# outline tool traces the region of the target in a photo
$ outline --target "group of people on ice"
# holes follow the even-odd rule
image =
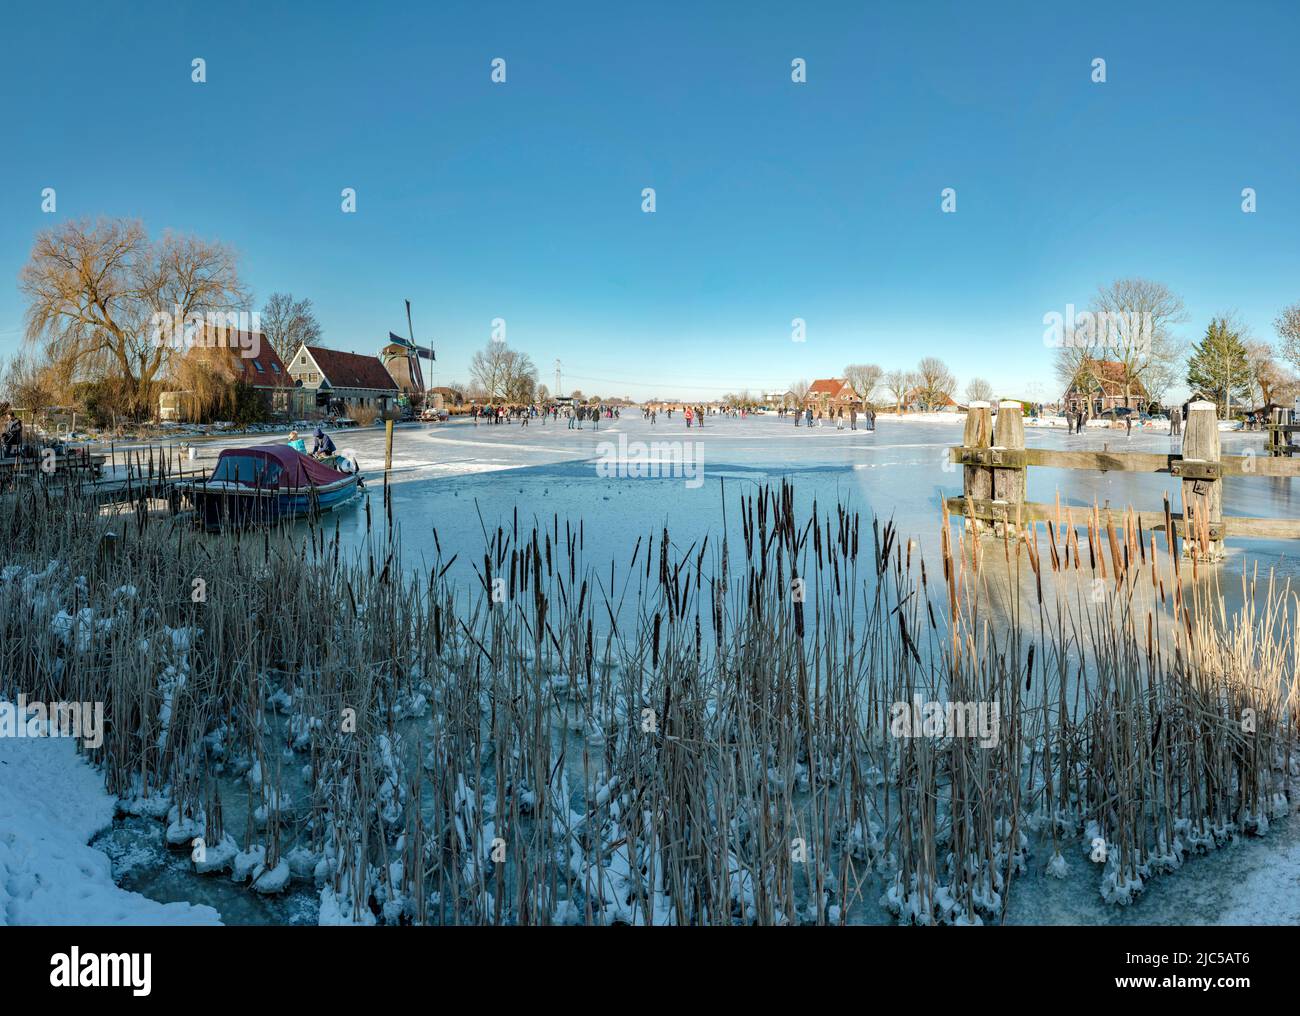
[[[816,410],[811,406],[806,406],[802,410],[797,408],[787,410],[784,406],[778,410],[778,415],[783,416],[788,413],[794,417],[795,427],[805,424],[809,428],[825,426],[828,420],[833,420],[837,430],[844,430],[847,422],[848,429],[858,431],[859,410],[855,405],[850,405],[846,411],[844,406]],[[863,409],[861,414],[865,431],[875,431],[876,411],[868,406]]]
[[[520,405],[491,404],[470,406],[470,415],[476,427],[481,423],[497,425],[511,423],[528,426],[531,420],[539,420],[543,423],[566,418],[569,429],[581,429],[583,421],[590,421],[597,426],[600,419],[619,419],[620,412],[618,406],[576,404],[578,405],[555,403]]]

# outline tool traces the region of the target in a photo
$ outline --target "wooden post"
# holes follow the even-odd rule
[[[1014,531],[1026,496],[1026,469],[1021,461],[1011,465],[993,468],[993,499],[1006,505],[1006,522],[997,528]],[[1025,438],[1022,403],[1005,399],[999,403],[999,411],[995,420],[993,448],[1017,453],[1024,452]]]
[[[1208,400],[1190,403],[1187,416],[1180,473],[1182,480],[1182,500],[1184,523],[1184,552],[1204,560],[1216,560],[1223,556],[1222,496],[1220,440],[1216,405]],[[1209,542],[1201,540],[1208,528]]]
[[[1278,456],[1283,454],[1282,447],[1282,437],[1283,433],[1279,428],[1284,422],[1285,411],[1280,407],[1273,407],[1270,411],[1270,426],[1266,440],[1266,448],[1269,456]]]
[[[108,531],[101,536],[97,554],[97,564],[102,568],[113,561],[117,554],[118,536],[116,532]]]
[[[385,471],[391,470],[394,422],[391,418],[385,421],[386,441],[385,466]]]
[[[984,401],[972,401],[966,417],[963,441],[964,450],[982,450],[990,448],[992,443],[992,423],[989,403]],[[993,470],[985,466],[966,464],[963,471],[963,496],[976,502],[985,502],[993,498]],[[984,529],[979,519],[968,517],[967,528],[978,533]]]

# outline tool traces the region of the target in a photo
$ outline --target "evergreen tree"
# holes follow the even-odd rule
[[[1211,321],[1201,342],[1194,345],[1188,364],[1187,383],[1192,390],[1218,403],[1220,415],[1224,415],[1229,395],[1241,400],[1249,399],[1251,374],[1247,351],[1239,332],[1227,318],[1219,317]]]

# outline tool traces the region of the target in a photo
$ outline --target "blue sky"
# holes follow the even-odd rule
[[[1198,338],[1211,314],[1233,309],[1265,340],[1280,307],[1300,299],[1300,4],[694,3],[639,5],[596,3],[285,4],[41,4],[6,13],[0,64],[0,356],[17,348],[24,309],[15,281],[37,231],[65,217],[121,216],[229,242],[241,252],[243,275],[260,300],[278,289],[313,299],[330,346],[373,353],[389,329],[405,332],[403,298],[413,300],[417,340],[436,342],[438,380],[460,379],[498,317],[550,385],[556,357],[564,362],[564,387],[607,395],[712,394],[834,374],[852,360],[911,367],[924,354],[943,356],[963,384],[979,374],[1004,394],[1054,395],[1050,351],[1043,346],[1043,314],[1086,304],[1098,285],[1128,274],[1163,280],[1187,302],[1186,337]],[[41,214],[43,187],[57,189],[57,214]],[[956,188],[957,214],[940,212],[942,188]],[[1241,212],[1241,188],[1256,188],[1258,212]],[[356,188],[357,213],[340,212],[342,188]],[[807,60],[807,84],[790,81],[793,58]],[[1090,81],[1093,57],[1107,60],[1107,83]],[[656,213],[641,212],[641,188],[656,188]],[[193,58],[207,60],[207,83],[191,83]],[[506,83],[489,80],[494,57],[506,59]],[[790,341],[794,317],[807,321],[806,342]]]

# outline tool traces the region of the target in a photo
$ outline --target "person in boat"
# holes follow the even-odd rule
[[[307,454],[305,440],[299,436],[299,431],[293,430],[289,433],[289,438],[287,442],[288,446],[302,454]]]
[[[7,458],[20,456],[23,443],[23,431],[22,422],[11,409],[10,410],[5,413],[5,426],[0,440],[3,444],[3,457]]]
[[[312,448],[310,454],[314,457],[319,459],[333,456],[336,452],[336,447],[333,440],[318,426],[314,431]]]

